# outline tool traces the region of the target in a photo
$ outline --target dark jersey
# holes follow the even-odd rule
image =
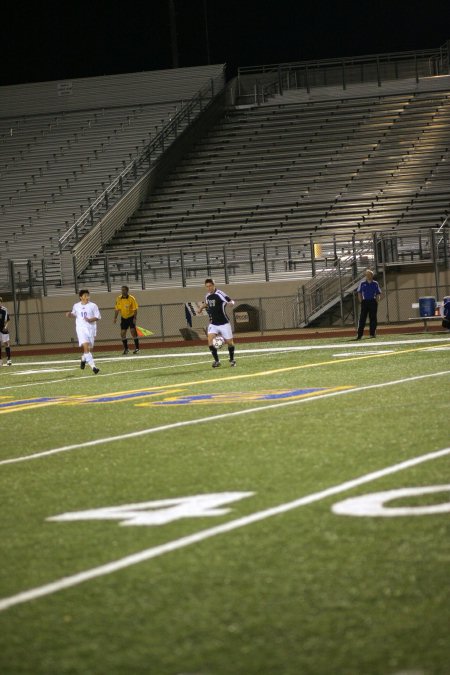
[[[0,305],[0,331],[3,331],[5,325],[9,320],[9,315],[7,310],[6,307]]]
[[[217,289],[212,293],[207,294],[205,301],[207,305],[207,311],[210,318],[210,322],[214,325],[222,325],[230,322],[225,310],[226,305],[231,301],[230,297],[226,295],[220,290]]]

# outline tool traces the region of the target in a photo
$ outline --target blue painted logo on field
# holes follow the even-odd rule
[[[255,402],[262,402],[286,400],[296,400],[302,398],[310,397],[321,393],[334,391],[338,389],[343,389],[348,387],[331,388],[323,387],[315,387],[313,388],[307,388],[283,390],[272,390],[241,392],[212,393],[202,394],[188,394],[175,397],[166,398],[158,401],[150,401],[138,404],[141,407],[152,407],[182,405],[215,404],[225,404]]]
[[[295,400],[348,388],[349,387],[337,387],[331,388],[325,387],[303,388],[280,390],[267,390],[259,391],[195,394],[184,393],[181,387],[164,389],[156,387],[152,389],[147,389],[108,393],[94,396],[81,396],[77,395],[69,396],[40,397],[14,400],[0,400],[0,414],[17,411],[34,409],[56,405],[71,405],[106,404],[124,402],[132,402],[151,397],[165,397],[159,400],[136,402],[135,405],[141,407],[210,404],[240,404],[248,402],[265,402],[285,400]]]

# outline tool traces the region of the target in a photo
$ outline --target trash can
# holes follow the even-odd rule
[[[244,303],[234,308],[234,333],[257,331],[259,330],[259,310],[255,307]]]
[[[434,316],[436,307],[436,301],[435,297],[428,296],[426,297],[419,298],[419,313],[421,317],[427,317]]]

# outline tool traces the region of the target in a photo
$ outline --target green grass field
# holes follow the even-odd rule
[[[229,368],[226,350],[221,350],[222,368],[213,371],[206,348],[142,351],[140,356],[121,357],[96,351],[99,376],[70,356],[17,358],[0,372],[1,452],[0,672],[5,675],[444,675],[450,674],[450,444],[449,431],[450,335],[388,336],[356,343],[343,339],[237,345],[237,368]],[[334,512],[342,501],[360,497],[345,514]]]

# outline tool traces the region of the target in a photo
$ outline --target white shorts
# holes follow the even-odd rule
[[[209,324],[208,329],[208,334],[220,335],[226,340],[233,340],[232,328],[230,323],[225,323],[227,324],[219,325]]]
[[[81,346],[86,343],[88,343],[91,348],[94,346],[95,337],[95,333],[91,331],[87,330],[82,330],[84,331],[79,330],[81,331],[77,331],[77,335],[79,342],[79,346]]]
[[[1,343],[4,344],[9,342],[10,340],[10,334],[8,333],[1,333]]]

